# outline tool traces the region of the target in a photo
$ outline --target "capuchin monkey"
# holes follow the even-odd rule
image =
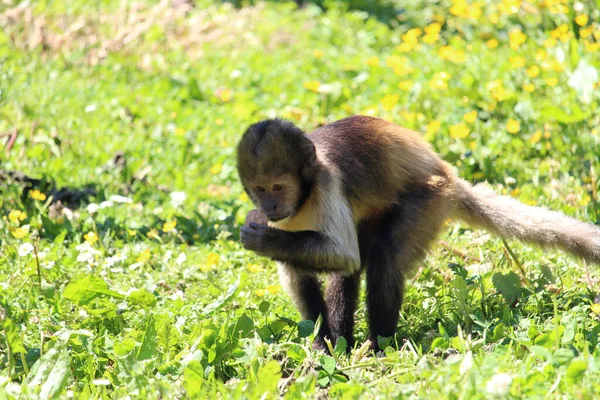
[[[404,290],[405,277],[425,255],[447,219],[457,218],[501,236],[547,247],[557,247],[593,263],[600,264],[600,228],[549,210],[525,205],[510,197],[497,195],[484,185],[474,186],[459,178],[453,168],[439,157],[416,133],[381,119],[364,116],[352,116],[322,127],[308,135],[291,123],[280,119],[266,120],[250,126],[243,135],[237,148],[237,166],[242,185],[256,207],[266,214],[269,223],[250,222],[239,231],[244,248],[277,261],[282,285],[289,291],[303,318],[315,321],[322,315],[322,324],[314,343],[314,348],[325,349],[325,336],[335,343],[342,336],[353,346],[354,315],[357,304],[361,272],[366,271],[366,296],[370,342],[377,350],[378,336],[389,337],[395,334]],[[329,279],[323,295],[318,277],[319,272],[327,274]]]

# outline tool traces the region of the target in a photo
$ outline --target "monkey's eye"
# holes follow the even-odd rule
[[[275,191],[279,191],[283,190],[283,185],[279,184],[276,184],[274,185],[272,190]]]
[[[264,192],[265,190],[265,188],[260,186],[256,186],[256,191],[260,192]]]

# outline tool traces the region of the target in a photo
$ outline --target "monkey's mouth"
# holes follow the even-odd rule
[[[268,218],[269,221],[272,222],[278,222],[287,218],[291,216],[289,215],[269,215]]]

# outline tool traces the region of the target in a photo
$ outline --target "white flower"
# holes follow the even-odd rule
[[[187,196],[184,192],[172,192],[171,194],[170,192],[171,201],[171,205],[176,208],[182,205],[184,201],[185,201]]]
[[[163,258],[163,262],[165,262],[165,263],[169,261],[171,257],[173,252],[171,250],[167,250],[165,253],[164,257]]]
[[[90,203],[87,207],[87,211],[91,214],[93,214],[97,212],[99,208],[100,208],[98,204],[92,203]]]
[[[92,384],[98,386],[108,386],[110,385],[110,381],[107,379],[94,379],[93,381],[92,379]]]
[[[100,203],[99,208],[101,209],[108,208],[114,206],[114,203],[111,201],[104,201]]]
[[[79,254],[76,261],[83,262],[93,264],[95,255],[99,255],[102,253],[95,249],[87,242],[84,242],[76,246],[76,250],[80,253]]]
[[[187,259],[186,255],[183,252],[179,254],[176,260],[176,263],[179,265],[183,264]]]
[[[117,203],[132,203],[132,199],[130,198],[118,195],[113,195],[108,199],[111,201]]]
[[[131,264],[129,267],[130,270],[134,270],[138,268],[144,264],[140,262],[136,262],[138,263]]]
[[[120,254],[106,258],[105,262],[105,266],[109,268],[113,266],[115,263],[120,262],[126,260],[126,256]]]
[[[486,389],[488,393],[499,396],[504,396],[509,392],[512,381],[512,377],[506,373],[500,373],[495,375],[487,382]]]
[[[19,246],[18,251],[19,256],[23,257],[29,254],[34,251],[34,248],[32,244],[30,243],[23,243],[23,244]]]
[[[78,255],[77,260],[78,261],[80,262],[91,263],[94,261],[94,255],[90,252],[83,252]]]
[[[178,290],[175,292],[170,296],[171,300],[175,300],[174,301],[179,299],[183,300],[184,298],[184,293],[180,290]]]
[[[43,267],[43,268],[47,269],[51,269],[55,266],[55,262],[54,261],[51,261],[47,262],[42,265]]]

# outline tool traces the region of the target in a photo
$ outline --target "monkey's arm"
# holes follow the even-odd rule
[[[302,231],[286,231],[262,225],[251,223],[250,225],[241,229],[241,239],[245,248],[278,261],[288,263],[299,269],[309,272],[353,272],[358,270],[360,263],[358,253],[341,244],[338,240],[320,232],[308,230]]]

